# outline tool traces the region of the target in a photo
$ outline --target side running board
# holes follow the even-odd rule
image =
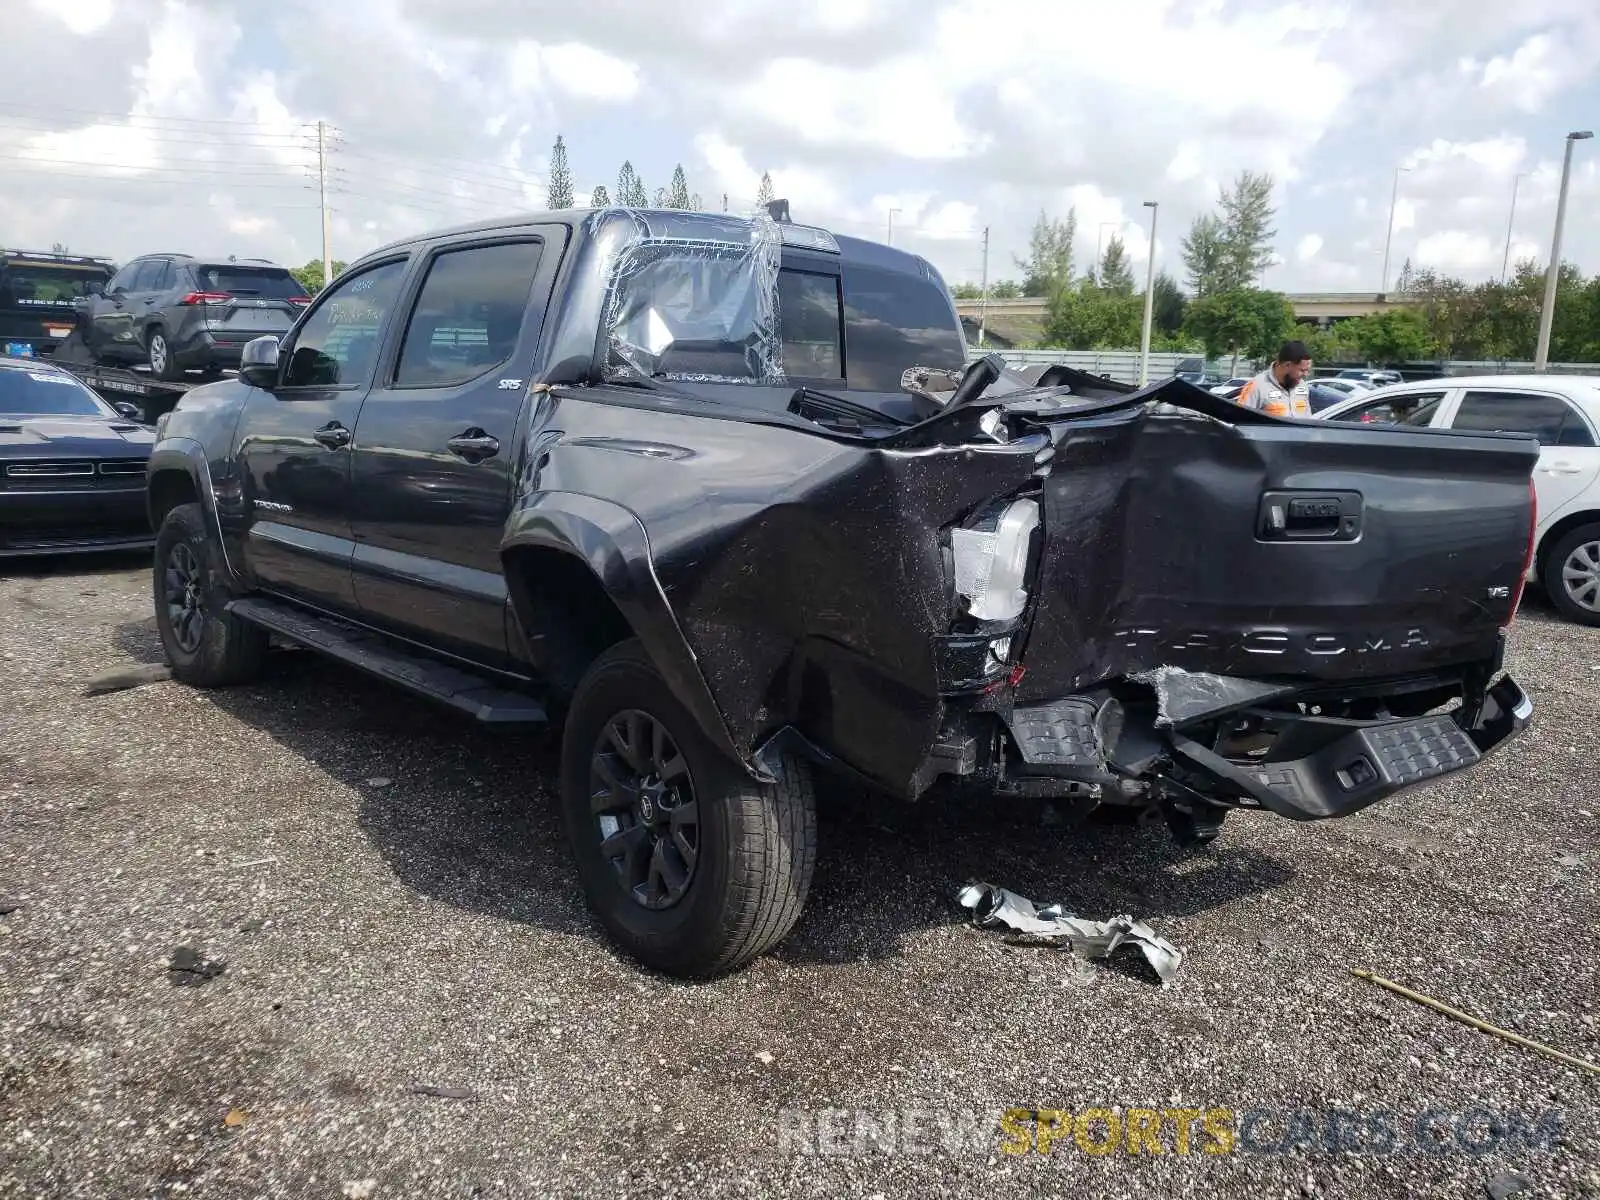
[[[292,641],[422,696],[447,705],[483,723],[505,728],[543,725],[547,720],[546,708],[534,697],[504,688],[480,676],[424,656],[411,653],[366,630],[259,597],[233,600],[226,611]]]

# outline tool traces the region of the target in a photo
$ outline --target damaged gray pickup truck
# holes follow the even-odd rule
[[[148,475],[157,624],[176,678],[206,688],[255,678],[275,634],[502,728],[562,723],[561,804],[582,887],[611,938],[641,962],[683,977],[722,973],[778,945],[800,916],[816,857],[813,772],[834,772],[875,794],[914,800],[941,784],[1148,811],[1186,842],[1206,842],[1234,808],[1265,810],[1300,821],[1336,817],[1475,763],[1526,725],[1532,706],[1501,666],[1532,543],[1534,441],[1522,436],[1278,419],[1232,405],[1177,379],[1137,390],[1058,367],[1027,378],[992,358],[971,364],[947,288],[922,258],[791,222],[784,204],[757,218],[618,209],[551,213],[460,228],[384,247],[348,268],[283,335],[250,343],[239,377],[192,389],[160,423]]]

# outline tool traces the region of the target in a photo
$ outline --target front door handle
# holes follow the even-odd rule
[[[450,452],[470,462],[475,462],[496,455],[499,449],[499,441],[480,428],[473,427],[447,441],[446,446]]]
[[[314,439],[327,448],[335,450],[345,447],[350,443],[352,436],[350,430],[335,420],[313,432]]]
[[[1567,462],[1556,462],[1540,468],[1540,473],[1555,475],[1576,475],[1582,473],[1582,468]]]

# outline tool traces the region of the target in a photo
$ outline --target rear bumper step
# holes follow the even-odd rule
[[[1411,718],[1368,721],[1285,715],[1266,758],[1250,761],[1228,758],[1188,737],[1183,726],[1121,731],[1108,746],[1097,705],[1081,697],[1013,710],[1008,722],[1021,758],[1020,773],[1029,776],[1104,777],[1106,772],[1155,784],[1168,782],[1186,797],[1228,806],[1261,807],[1294,820],[1311,821],[1346,816],[1411,787],[1473,767],[1529,724],[1534,706],[1509,675],[1487,691],[1480,706]],[[1137,744],[1145,769],[1128,771],[1129,753]],[[1121,770],[1110,763],[1123,758]]]
[[[443,703],[481,722],[499,727],[540,726],[547,722],[546,708],[533,696],[500,687],[489,680],[425,656],[413,654],[374,633],[264,598],[252,597],[232,601],[226,608],[230,613],[290,640],[437,702]]]
[[[1340,722],[1348,731],[1328,739],[1329,722],[1309,717],[1283,734],[1279,744],[1321,742],[1317,748],[1298,757],[1241,764],[1222,757],[1177,733],[1169,737],[1174,759],[1188,771],[1236,792],[1281,816],[1304,821],[1343,817],[1409,788],[1471,767],[1527,726],[1532,717],[1532,702],[1512,679],[1506,677],[1490,689],[1475,720],[1463,722],[1464,709],[1409,719],[1377,722]]]

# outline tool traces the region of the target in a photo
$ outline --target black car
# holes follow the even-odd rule
[[[1309,384],[1309,403],[1313,413],[1319,413],[1333,405],[1349,398],[1347,394],[1336,388],[1329,387],[1314,381]]]
[[[73,330],[80,306],[112,279],[115,269],[109,259],[22,250],[0,250],[0,355],[35,357],[51,355]]]
[[[154,438],[152,430],[129,417],[133,405],[110,406],[73,375],[50,364],[19,357],[0,357],[0,557],[38,554],[147,548],[155,544],[145,505],[145,474]]]
[[[178,380],[189,370],[199,370],[214,378],[226,368],[238,366],[242,346],[259,335],[285,333],[311,297],[286,268],[264,259],[217,259],[170,253],[145,255],[131,260],[109,281],[102,294],[90,297],[83,305],[83,338],[96,362],[108,365],[146,364],[157,379]]]

